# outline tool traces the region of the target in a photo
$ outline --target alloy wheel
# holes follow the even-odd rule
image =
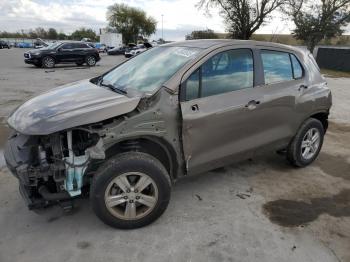
[[[144,173],[136,172],[129,172],[118,176],[111,181],[108,185],[105,192],[105,203],[107,208],[112,215],[120,219],[127,220],[137,220],[149,214],[155,207],[158,201],[158,189],[153,179]]]
[[[304,136],[301,145],[301,153],[303,158],[307,160],[308,160],[314,157],[318,150],[320,145],[320,140],[321,136],[319,130],[316,128],[312,128],[308,130]]]

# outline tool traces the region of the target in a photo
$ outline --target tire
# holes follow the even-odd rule
[[[93,178],[90,195],[93,210],[98,217],[106,224],[113,227],[121,229],[132,229],[145,226],[153,222],[163,214],[167,207],[170,199],[171,189],[171,184],[170,177],[164,166],[155,158],[147,154],[139,152],[128,152],[120,154],[104,163],[98,170]],[[115,198],[119,195],[118,204],[114,204],[111,200],[111,207],[107,206],[108,199],[112,200],[111,196]],[[131,186],[132,187],[125,186],[125,177]],[[131,212],[132,206],[134,206],[134,212]],[[141,183],[141,177],[145,182]]]
[[[42,58],[42,66],[45,68],[51,68],[55,67],[55,62],[54,58],[53,58],[50,56],[46,56]]]
[[[85,60],[86,64],[89,66],[95,66],[96,64],[96,58],[93,56],[87,56]]]
[[[321,149],[323,144],[324,134],[324,128],[322,124],[319,120],[313,118],[309,118],[303,123],[295,136],[290,143],[287,150],[287,160],[293,165],[297,167],[304,167],[312,163],[317,157]],[[316,139],[318,133],[318,141]]]

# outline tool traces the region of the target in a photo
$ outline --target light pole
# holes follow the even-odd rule
[[[162,39],[164,42],[163,29],[163,17],[164,15],[162,13],[161,17],[162,15]]]

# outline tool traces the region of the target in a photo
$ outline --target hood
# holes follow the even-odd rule
[[[23,104],[9,116],[8,121],[9,126],[21,133],[29,135],[45,135],[66,129],[74,127],[97,122],[120,115],[130,112],[136,108],[140,100],[140,97],[128,97],[104,88],[93,84],[88,80],[84,80],[63,86],[42,94],[27,101]]]

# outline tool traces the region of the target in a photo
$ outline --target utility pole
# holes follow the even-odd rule
[[[163,17],[164,15],[162,13],[161,17],[162,15],[162,40],[164,41],[163,28]]]

